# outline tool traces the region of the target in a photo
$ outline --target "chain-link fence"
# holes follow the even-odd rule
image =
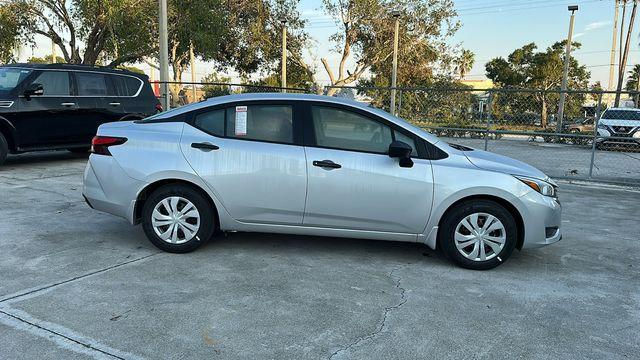
[[[583,91],[569,90],[565,92],[563,119],[558,118],[558,109],[562,92],[555,90],[517,89],[473,89],[463,86],[447,88],[396,88],[396,115],[426,129],[444,140],[505,155],[525,162],[537,167],[553,177],[586,180],[592,179],[640,185],[640,111],[637,107],[639,92],[621,92],[618,107],[614,107],[616,93],[604,91]],[[317,93],[316,89],[290,88],[245,84],[169,82],[174,107],[211,97],[231,94],[263,92]],[[390,111],[391,88],[326,86],[323,94],[354,99]]]

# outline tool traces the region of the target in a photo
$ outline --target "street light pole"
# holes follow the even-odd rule
[[[167,22],[167,0],[159,0],[159,49],[160,53],[159,56],[161,91],[163,109],[170,110],[170,103],[169,86],[168,82],[169,78],[168,63],[168,45]]]
[[[396,10],[392,12],[392,15],[395,19],[394,44],[393,42],[393,62],[392,67],[391,88],[390,111],[391,115],[395,115],[396,111],[396,96],[397,74],[397,56],[398,50],[399,22],[400,12]]]
[[[570,61],[571,45],[573,32],[575,12],[579,9],[577,5],[573,5],[568,7],[568,9],[571,13],[568,36],[566,46],[566,50],[564,63],[564,67],[558,111],[558,118],[556,121],[557,126],[556,130],[559,134],[562,129],[562,125],[564,113],[564,107],[566,95],[568,78],[569,67]]]
[[[287,20],[285,19],[281,19],[282,27],[282,48],[281,53],[282,51],[281,58],[281,82],[282,92],[285,93],[287,85],[287,64],[286,66],[287,58],[287,30],[286,26]]]
[[[192,98],[192,102],[196,102],[197,101],[196,96],[197,98],[197,91],[195,81],[196,83],[196,76],[195,61],[194,48],[193,44],[191,41],[189,50],[190,62],[191,76]]]

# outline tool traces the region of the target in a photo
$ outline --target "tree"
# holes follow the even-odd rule
[[[565,40],[554,44],[543,52],[535,52],[537,46],[532,42],[512,52],[507,59],[500,57],[492,59],[485,65],[487,77],[499,86],[541,90],[541,91],[503,94],[494,103],[494,110],[501,108],[521,113],[532,111],[539,113],[542,127],[546,127],[548,122],[548,114],[556,112],[559,94],[551,91],[560,88],[563,72]],[[585,66],[579,64],[575,58],[571,57],[569,61],[568,89],[586,89],[590,75]],[[578,114],[585,95],[571,94],[567,99],[565,113],[569,116]],[[581,44],[573,42],[573,48],[580,48]]]
[[[357,82],[368,70],[374,75],[386,76],[390,75],[394,33],[394,19],[391,13],[395,10],[400,11],[399,50],[400,68],[411,67],[413,72],[423,73],[422,78],[432,75],[437,61],[447,62],[449,50],[446,40],[458,29],[459,24],[455,19],[456,14],[452,0],[400,0],[396,1],[372,0],[323,0],[324,11],[334,18],[340,30],[331,36],[330,40],[335,43],[335,51],[341,56],[335,73],[327,58],[320,59],[332,86],[342,86]],[[331,88],[327,95],[333,95],[339,88]],[[351,60],[355,64],[350,68],[346,67]],[[399,76],[400,81],[404,84],[404,78]]]
[[[229,95],[231,92],[230,86],[224,84],[230,84],[231,78],[220,75],[214,72],[206,76],[202,79],[202,83],[209,83],[202,86],[202,90],[204,94],[204,98],[209,98],[218,96]]]
[[[51,54],[47,55],[43,58],[39,57],[31,57],[27,59],[27,63],[38,64],[48,64],[52,63],[53,56],[54,55]],[[59,56],[56,56],[55,61],[57,63],[66,63],[65,59]]]
[[[459,77],[461,81],[471,69],[475,62],[475,55],[471,50],[463,49],[458,57],[454,58],[455,71]]]
[[[9,19],[0,15],[0,28],[7,32],[1,41],[4,49],[4,44],[13,42],[34,43],[34,34],[48,38],[60,48],[66,63],[95,65],[101,58],[108,59],[113,66],[139,59],[150,52],[154,43],[148,42],[141,29],[147,29],[149,16],[145,13],[153,0],[108,0],[102,1],[80,0],[9,0],[0,4],[0,13],[7,12],[12,15]]]
[[[0,63],[8,63],[14,61],[14,50],[19,47],[20,42],[19,37],[21,29],[21,17],[16,14],[20,14],[21,8],[20,4],[15,4],[11,3],[5,4],[0,3],[0,30]]]
[[[638,86],[638,80],[640,76],[640,64],[635,64],[632,69],[628,72],[630,76],[625,85],[625,89],[628,91],[637,91],[640,89]]]

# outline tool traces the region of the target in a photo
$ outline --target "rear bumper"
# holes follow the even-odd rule
[[[136,180],[128,176],[111,156],[98,155],[92,154],[89,158],[84,174],[83,187],[83,196],[90,207],[97,210],[105,212],[127,219],[130,223],[134,224],[134,207],[138,192],[145,186],[144,182]]]

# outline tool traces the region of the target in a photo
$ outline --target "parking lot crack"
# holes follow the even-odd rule
[[[395,284],[395,288],[400,291],[400,300],[394,305],[384,308],[381,320],[375,330],[363,336],[359,337],[349,344],[337,350],[330,355],[328,359],[332,359],[342,353],[348,351],[357,346],[361,343],[373,339],[385,329],[389,315],[392,311],[397,310],[407,302],[406,289],[401,286],[401,282],[402,280],[400,276],[393,276],[397,269],[397,268],[391,271],[387,276],[393,280]]]

